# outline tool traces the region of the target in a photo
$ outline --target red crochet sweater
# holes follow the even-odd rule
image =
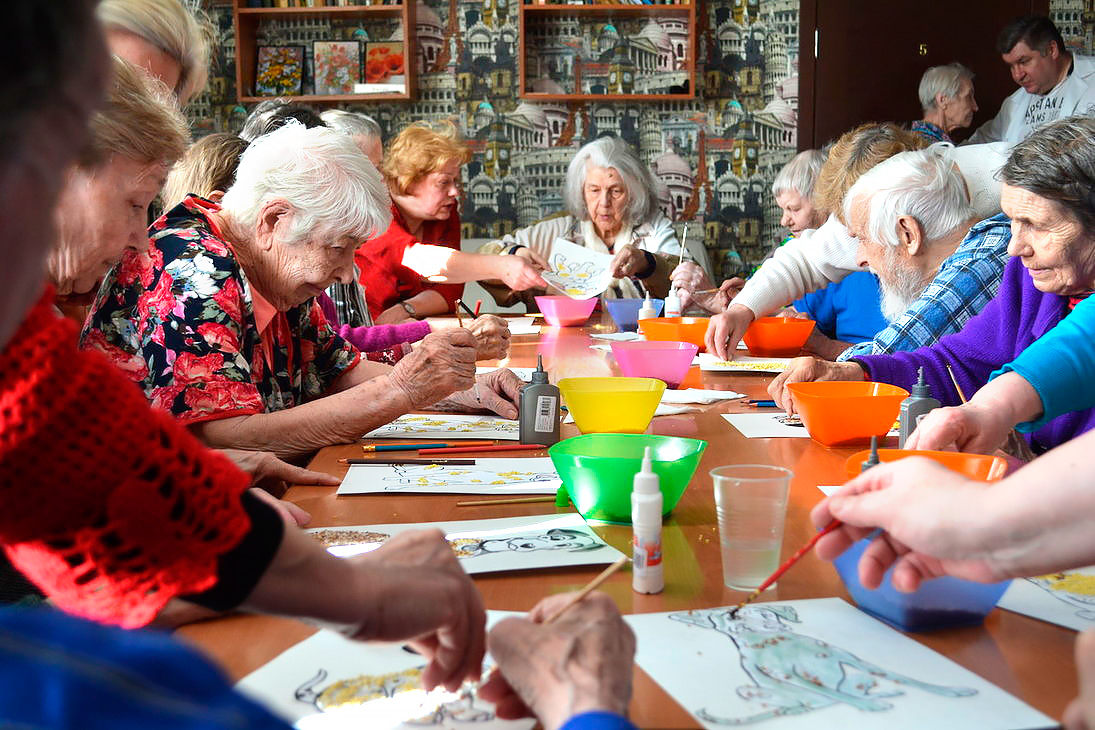
[[[211,588],[216,580],[217,557],[239,543],[250,525],[239,499],[250,478],[223,456],[205,448],[168,414],[151,410],[140,391],[100,353],[77,350],[74,324],[54,314],[52,289],[36,304],[0,358],[0,540],[12,563],[66,611],[131,628],[148,623],[170,598]]]

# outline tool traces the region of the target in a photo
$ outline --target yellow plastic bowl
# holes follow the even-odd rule
[[[667,385],[663,381],[651,378],[621,377],[579,377],[560,379],[558,386],[579,430],[583,433],[642,433],[647,429]]]

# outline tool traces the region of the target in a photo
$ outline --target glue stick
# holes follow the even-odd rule
[[[634,476],[632,496],[633,554],[633,590],[639,593],[650,594],[660,593],[664,588],[662,549],[662,514],[663,500],[658,477],[652,470],[651,447],[646,447],[640,471]]]

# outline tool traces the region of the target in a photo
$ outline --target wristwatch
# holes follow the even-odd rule
[[[418,319],[418,314],[414,306],[410,302],[406,301],[401,301],[400,304],[411,318]]]

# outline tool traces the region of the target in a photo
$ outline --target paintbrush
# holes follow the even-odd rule
[[[515,498],[458,502],[456,506],[480,506],[497,505],[520,504],[529,503],[552,502],[557,501],[557,496],[544,496]]]
[[[685,256],[686,248],[686,243],[688,232],[688,224],[684,223],[682,236],[680,244],[680,254],[678,263],[678,267],[682,264]]]
[[[1014,428],[1008,432],[1007,442],[1003,448],[1004,451],[1024,461],[1028,462],[1034,460],[1035,456],[1027,443]],[[948,362],[945,366],[961,403],[966,405],[967,399],[963,392],[949,363]]]

